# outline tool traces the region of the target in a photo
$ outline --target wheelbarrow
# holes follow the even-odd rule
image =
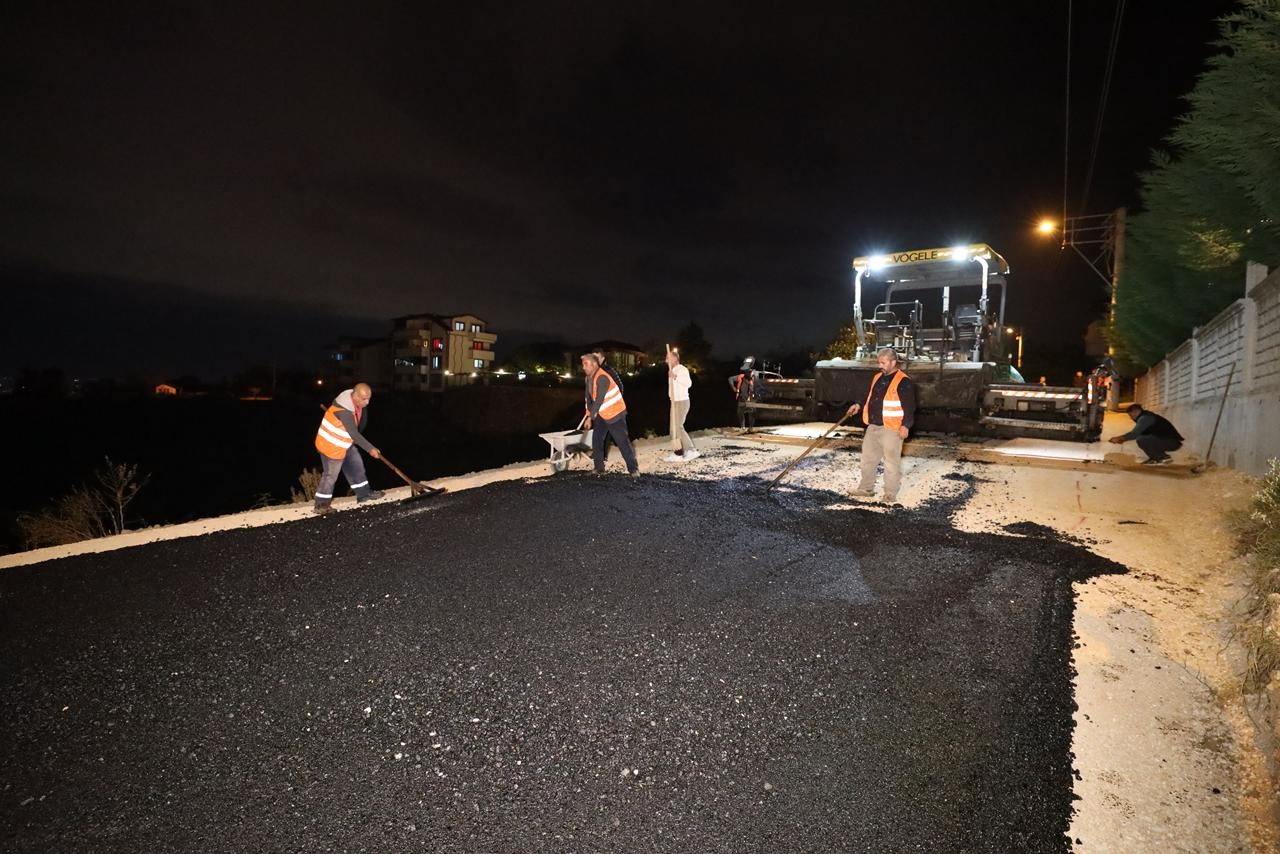
[[[553,473],[559,473],[568,469],[572,458],[580,454],[590,454],[592,450],[592,430],[581,430],[586,416],[574,430],[543,433],[539,434],[550,446],[549,460]]]

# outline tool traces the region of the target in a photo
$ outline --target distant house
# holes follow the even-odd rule
[[[176,397],[178,394],[178,389],[176,386],[166,383],[159,383],[154,388],[154,395],[159,396],[172,396]]]
[[[629,343],[615,340],[605,340],[586,344],[565,352],[566,362],[569,371],[580,371],[580,358],[584,353],[599,352],[603,354],[606,361],[621,373],[630,373],[646,366],[649,361],[647,353],[641,348]]]
[[[348,388],[357,382],[367,382],[376,389],[389,389],[399,391],[434,391],[484,380],[492,372],[496,335],[488,330],[486,321],[473,314],[444,315],[424,313],[393,318],[390,335],[383,338],[344,337],[329,349],[329,379],[336,389]]]
[[[364,382],[379,390],[392,388],[392,344],[389,338],[344,337],[339,339],[336,345],[330,348],[329,379],[333,387],[339,390],[349,388],[358,382]]]
[[[469,384],[486,378],[493,368],[494,346],[498,337],[487,329],[487,322],[477,316],[469,314],[449,315],[419,314],[395,318],[391,339],[392,355],[392,386],[395,390],[418,391],[439,391],[449,387]]]

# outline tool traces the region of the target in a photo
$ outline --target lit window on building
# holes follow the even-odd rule
[[[470,331],[474,333],[480,333],[482,330],[480,324],[471,324]]]
[[[462,321],[456,321],[454,324],[455,331],[465,331],[467,325]]]
[[[441,357],[437,355],[432,357],[431,363],[432,369],[439,369],[441,366]]]

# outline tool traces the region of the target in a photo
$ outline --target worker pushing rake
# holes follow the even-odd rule
[[[443,493],[445,489],[436,489],[411,479],[382,454],[362,433],[368,419],[368,408],[372,398],[372,389],[367,383],[357,383],[353,388],[341,392],[325,410],[316,434],[315,445],[321,456],[322,476],[316,491],[313,510],[318,516],[331,512],[334,490],[339,474],[344,476],[360,504],[383,497],[383,492],[371,488],[359,449],[382,461],[410,487],[410,496],[405,500],[410,501]]]
[[[864,429],[860,481],[853,495],[860,498],[873,498],[878,465],[884,464],[884,502],[895,503],[899,486],[902,446],[913,424],[916,407],[916,393],[910,377],[900,369],[897,353],[891,348],[882,348],[877,357],[879,371],[872,377],[864,403],[851,404],[844,416],[813,443],[769,484],[766,491],[771,489],[800,462],[849,419],[860,414]]]

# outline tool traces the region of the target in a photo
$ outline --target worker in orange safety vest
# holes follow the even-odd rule
[[[361,429],[367,421],[367,410],[372,397],[372,388],[366,383],[357,383],[353,388],[341,392],[326,410],[315,436],[315,446],[321,457],[322,475],[315,494],[314,513],[321,515],[330,512],[336,484],[340,472],[345,476],[359,503],[381,498],[384,493],[370,488],[363,461],[358,448],[362,448],[376,459],[381,458],[380,451],[363,436]]]
[[[879,351],[877,360],[880,370],[872,379],[866,400],[863,404],[854,403],[848,408],[847,417],[851,417],[861,412],[865,428],[862,447],[860,480],[854,495],[860,497],[872,497],[878,466],[883,461],[885,471],[884,482],[884,501],[895,503],[900,483],[902,446],[913,425],[916,406],[915,388],[909,377],[900,369],[896,351],[891,348],[885,348]]]
[[[756,399],[758,391],[757,382],[754,370],[754,357],[749,356],[745,359],[736,375],[730,378],[729,383],[734,392],[737,405],[737,416],[739,423],[739,428],[745,431],[749,431],[755,427],[756,411],[748,405]]]
[[[603,475],[606,455],[606,440],[611,437],[622,455],[631,476],[639,476],[639,469],[634,450],[629,439],[626,417],[626,405],[619,385],[612,375],[602,368],[600,358],[595,353],[586,353],[580,359],[586,379],[586,414],[584,418],[584,425],[592,431],[592,439],[594,470],[597,475]]]

